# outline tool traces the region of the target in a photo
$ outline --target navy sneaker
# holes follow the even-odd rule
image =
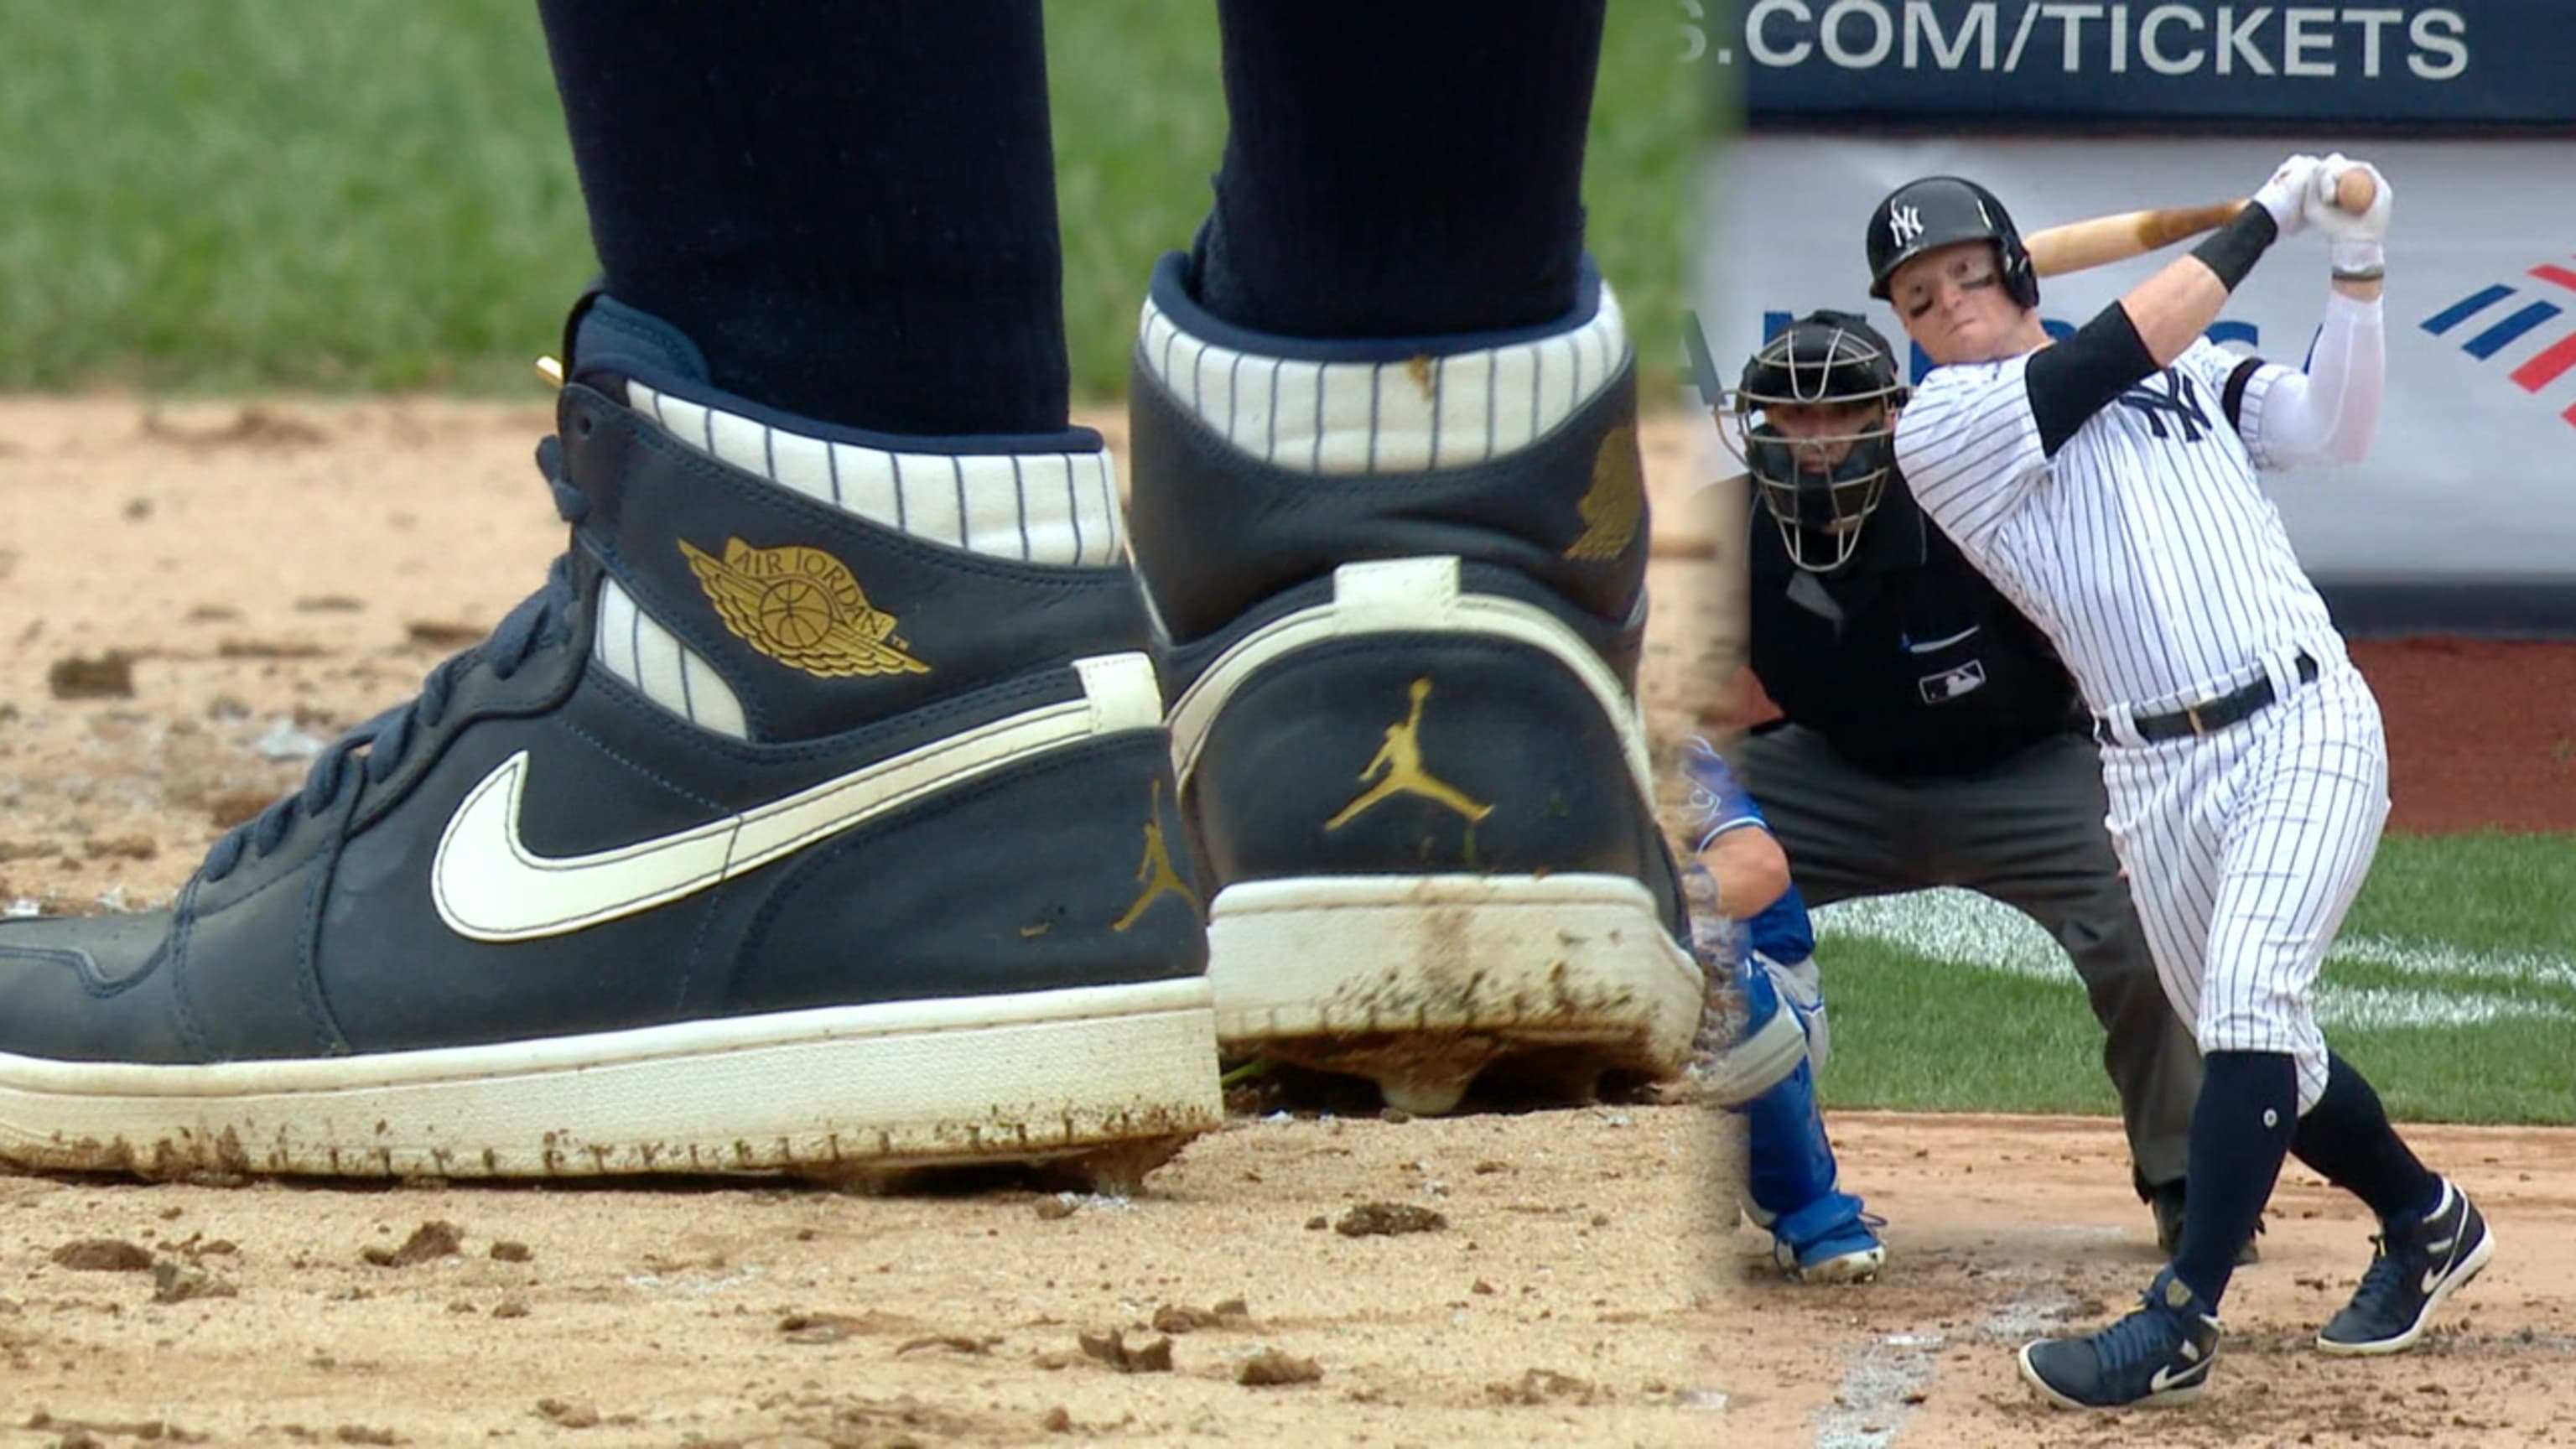
[[[1052,1160],[1123,1183],[1221,1119],[1198,880],[1182,838],[1145,601],[1116,541],[1111,475],[1095,433],[998,440],[889,439],[787,418],[714,391],[688,338],[597,295],[575,310],[557,427],[538,455],[572,542],[543,587],[478,646],[438,666],[417,697],[324,750],[303,788],[217,843],[167,912],[0,924],[0,1161],[23,1167],[137,1172],[532,1177],[659,1172],[813,1174],[1003,1160]]]
[[[2453,1184],[2444,1178],[2435,1209],[2416,1220],[2384,1222],[2382,1233],[2373,1237],[2374,1257],[2351,1301],[2317,1335],[2318,1348],[2335,1355],[2373,1355],[2400,1352],[2417,1341],[2440,1304],[2484,1268],[2494,1255],[2495,1243],[2478,1208]]]
[[[1150,287],[1130,389],[1135,552],[1168,637],[1163,666],[1185,815],[1209,884],[1211,972],[1225,1051],[1375,1079],[1389,1104],[1422,1114],[1452,1109],[1476,1076],[1499,1063],[1553,1094],[1585,1099],[1606,1075],[1669,1078],[1685,1067],[1704,1001],[1672,858],[1655,814],[1645,731],[1634,693],[1646,611],[1647,516],[1636,435],[1634,362],[1611,292],[1588,272],[1577,309],[1559,323],[1503,335],[1324,343],[1247,332],[1213,317],[1193,300],[1186,256],[1163,261]]]
[[[2018,1353],[2022,1376],[2050,1402],[2064,1408],[2099,1409],[2176,1405],[2198,1397],[2207,1386],[2222,1331],[2214,1314],[2168,1268],[2158,1274],[2139,1308],[2106,1329],[2084,1337],[2034,1341]]]

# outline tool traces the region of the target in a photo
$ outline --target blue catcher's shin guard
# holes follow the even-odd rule
[[[1816,1100],[1813,1064],[1803,1058],[1785,1075],[1736,1107],[1748,1120],[1747,1214],[1774,1234],[1774,1258],[1785,1273],[1802,1281],[1850,1281],[1872,1277],[1884,1262],[1884,1249],[1859,1198],[1838,1189],[1838,1170]],[[1757,963],[1741,974],[1748,1006],[1748,1040],[1760,1037],[1773,1018],[1792,1015],[1766,968]]]

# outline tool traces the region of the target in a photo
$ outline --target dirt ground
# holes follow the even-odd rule
[[[1888,1218],[1889,1267],[1876,1283],[1833,1289],[1796,1289],[1771,1278],[1763,1239],[1749,1231],[1730,1238],[1732,1292],[1717,1343],[1729,1444],[1854,1449],[2105,1449],[2138,1443],[2176,1449],[2421,1445],[2433,1449],[2498,1449],[2576,1444],[2576,1388],[2566,1377],[2576,1338],[2576,1177],[2566,1131],[2441,1127],[2407,1129],[2421,1156],[2475,1194],[2499,1242],[2494,1264],[2448,1305],[2426,1342],[2395,1359],[2331,1359],[2312,1348],[2313,1333],[2346,1299],[2370,1257],[2369,1220],[2358,1204],[2293,1161],[2272,1201],[2260,1262],[2236,1273],[2211,1390],[2186,1409],[2081,1416],[2045,1406],[2020,1381],[2013,1351],[2033,1336],[2098,1327],[2129,1308],[2160,1265],[2150,1219],[2130,1190],[2124,1145],[2115,1120],[1841,1113],[1831,1118],[1845,1183]]]
[[[1127,1199],[1056,1195],[1024,1180],[872,1196],[764,1184],[518,1189],[167,1186],[0,1177],[0,1446],[121,1446],[168,1439],[228,1444],[927,1445],[1041,1442],[2012,1446],[2128,1443],[2134,1424],[2044,1415],[2011,1378],[2012,1341],[2135,1292],[2154,1265],[2110,1122],[1845,1116],[1846,1177],[1893,1220],[1888,1278],[1858,1290],[1794,1291],[1769,1279],[1759,1233],[1721,1230],[1718,1135],[1701,1109],[1676,1100],[1402,1122],[1243,1097],[1232,1119]],[[528,458],[546,410],[401,400],[170,408],[101,399],[0,402],[0,902],[82,912],[165,901],[215,835],[295,784],[319,744],[398,699],[535,585],[562,538]],[[2245,1275],[2213,1405],[2156,1421],[2157,1443],[2576,1443],[2576,1389],[2552,1380],[2570,1349],[2567,1230],[2576,1224],[2576,1139],[2541,1132],[2441,1132],[2424,1138],[2482,1196],[2504,1252],[2426,1353],[2375,1367],[2329,1363],[2294,1344],[2345,1290],[2367,1252],[2359,1219],[2314,1184],[2285,1187],[2263,1265]],[[1741,545],[1738,501],[1695,490],[1679,426],[1646,433],[1659,528],[1645,705],[1659,743],[1726,721],[1741,621],[1718,584]],[[1444,1225],[1418,1234],[1343,1233],[1368,1203],[1433,1209]],[[2558,776],[2503,774],[2489,789],[2523,800]],[[2440,701],[2446,653],[2418,651]]]

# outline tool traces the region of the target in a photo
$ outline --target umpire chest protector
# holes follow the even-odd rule
[[[2082,729],[2084,718],[2071,680],[2046,639],[1925,520],[1899,482],[1867,525],[1852,560],[1828,574],[1799,568],[1758,508],[1750,532],[1751,668],[1787,720],[1816,731],[1861,767],[1892,778],[1955,775],[1987,768],[2050,736]]]

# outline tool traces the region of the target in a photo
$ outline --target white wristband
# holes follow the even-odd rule
[[[2367,279],[2383,273],[2385,266],[2384,246],[2380,241],[2365,239],[2343,239],[2334,241],[2330,248],[2330,263],[2333,273],[2339,277],[2351,276],[2355,279]]]

